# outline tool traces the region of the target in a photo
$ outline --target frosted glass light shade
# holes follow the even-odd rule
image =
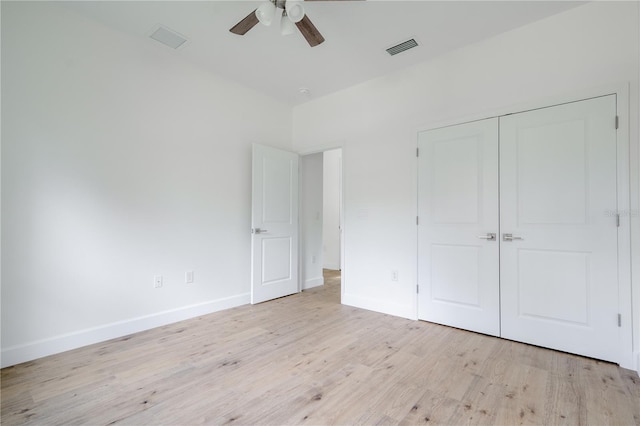
[[[289,35],[295,32],[296,27],[294,23],[288,18],[286,10],[284,10],[282,15],[281,22],[281,35]]]
[[[272,22],[275,15],[276,6],[270,1],[261,4],[256,10],[255,14],[258,20],[263,24],[267,26],[270,26]]]
[[[288,17],[292,22],[296,23],[303,19],[305,13],[304,8],[301,1],[297,0],[288,0],[285,4],[285,9],[287,13]]]

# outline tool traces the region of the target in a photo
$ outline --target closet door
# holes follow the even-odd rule
[[[420,319],[497,336],[500,334],[499,311],[499,242],[490,236],[498,234],[498,119],[494,118],[419,133],[418,256],[418,313]]]
[[[605,360],[616,361],[620,351],[618,320],[617,237],[616,208],[616,97],[612,95],[501,117],[500,122],[500,174],[501,254],[500,261],[501,291],[501,337]]]

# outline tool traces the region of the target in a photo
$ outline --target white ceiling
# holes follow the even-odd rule
[[[450,51],[583,4],[575,1],[378,1],[308,1],[304,3],[307,15],[327,40],[320,45],[311,49],[300,33],[281,37],[277,20],[269,27],[258,24],[244,36],[232,34],[229,29],[256,8],[262,2],[250,0],[230,1],[82,1],[64,2],[65,6],[114,28],[145,39],[149,42],[224,77],[260,91],[291,105],[298,104],[441,55]],[[175,52],[148,37],[160,23],[186,37],[189,41]],[[391,57],[384,49],[414,37],[421,46]],[[309,88],[310,95],[301,95],[299,88]]]

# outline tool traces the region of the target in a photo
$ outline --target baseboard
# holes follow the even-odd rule
[[[215,300],[161,312],[79,331],[8,348],[2,350],[0,364],[2,368],[43,357],[120,337],[169,324],[250,303],[250,293]]]
[[[302,289],[304,290],[323,285],[324,283],[324,278],[322,277],[316,277],[318,278],[313,278],[305,280],[303,284]]]
[[[416,313],[405,306],[388,302],[383,300],[371,299],[344,293],[341,300],[342,304],[373,311],[399,317],[415,320],[416,318]]]
[[[336,270],[340,270],[340,268],[339,264],[335,263],[337,264],[329,263],[331,264],[325,264],[323,265],[323,269]]]

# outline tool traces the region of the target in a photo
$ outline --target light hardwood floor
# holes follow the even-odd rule
[[[255,306],[244,306],[3,369],[1,387],[2,425],[43,424],[76,425],[137,424],[241,424],[245,425],[326,424],[538,424],[625,425],[640,424],[640,380],[635,373],[603,362],[423,322],[412,321],[340,305],[339,276],[329,274],[326,286]]]

